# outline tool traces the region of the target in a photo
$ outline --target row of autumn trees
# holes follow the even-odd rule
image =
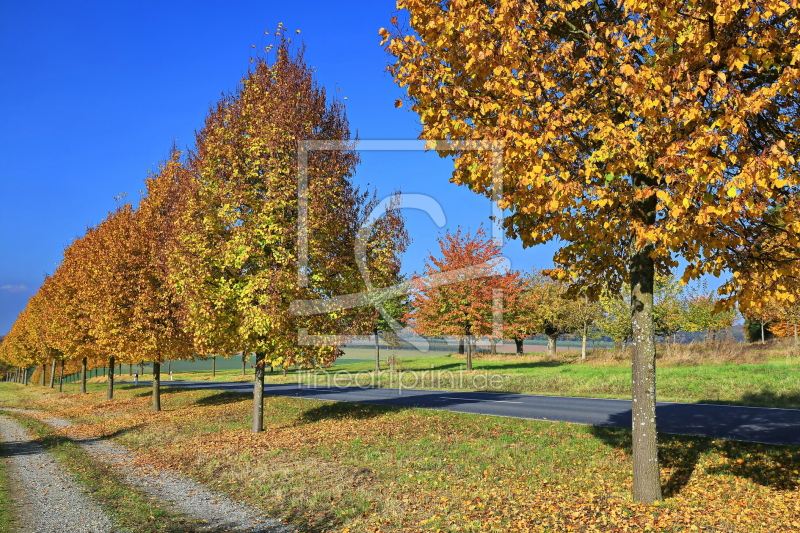
[[[291,51],[287,40],[281,38],[272,63],[259,58],[235,93],[224,97],[212,107],[191,151],[183,155],[173,148],[168,159],[146,181],[146,192],[136,208],[124,203],[66,248],[62,262],[31,299],[0,348],[0,357],[18,367],[52,364],[51,380],[57,363],[81,364],[85,391],[85,368],[108,367],[108,398],[113,396],[115,363],[153,363],[153,410],[160,409],[159,387],[160,365],[164,359],[188,359],[213,355],[256,354],[253,432],[263,427],[263,379],[265,366],[318,366],[334,360],[340,351],[333,345],[297,346],[298,329],[305,328],[311,333],[372,332],[378,313],[366,306],[313,316],[298,316],[288,311],[291,301],[324,298],[366,290],[354,254],[357,238],[361,238],[371,279],[378,287],[396,283],[408,238],[399,212],[392,209],[361,232],[377,202],[375,195],[358,189],[351,181],[359,157],[348,145],[351,135],[343,107],[316,84],[302,54]],[[298,140],[343,141],[339,149],[307,152],[305,179],[298,180]],[[298,242],[307,250],[304,262]]]

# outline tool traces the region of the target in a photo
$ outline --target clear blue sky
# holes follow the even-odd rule
[[[419,132],[416,115],[393,105],[402,92],[384,71],[387,59],[379,43],[378,28],[387,25],[394,9],[394,1],[375,0],[359,2],[95,2],[4,2],[0,8],[0,228],[0,335],[6,332],[46,274],[53,272],[66,245],[89,225],[96,225],[116,205],[114,197],[123,192],[136,201],[148,171],[164,158],[174,138],[182,149],[192,144],[195,130],[201,126],[209,105],[234,88],[248,68],[253,44],[260,47],[274,41],[264,35],[282,21],[293,38],[297,28],[307,48],[307,61],[317,72],[319,83],[345,100],[350,123],[362,139],[415,139]],[[356,182],[376,186],[380,195],[396,190],[432,195],[444,208],[448,227],[477,227],[491,213],[488,201],[448,182],[451,164],[432,153],[364,152]],[[407,272],[418,270],[440,231],[425,214],[411,211],[408,215],[413,244],[403,263]],[[531,269],[534,264],[547,264],[550,256],[511,245],[507,251],[515,268]]]
[[[344,98],[351,125],[362,139],[415,139],[420,131],[416,115],[393,105],[402,92],[385,72],[387,58],[379,44],[378,28],[387,25],[395,7],[392,0],[336,2],[231,1],[227,2],[57,2],[49,0],[34,2],[3,2],[0,6],[0,184],[0,334],[5,334],[46,273],[53,273],[65,247],[89,225],[97,225],[116,204],[114,197],[123,192],[136,201],[148,171],[165,157],[174,139],[182,149],[192,145],[195,130],[201,127],[208,108],[224,92],[233,90],[248,68],[253,45],[262,46],[273,41],[263,34],[283,22],[293,37],[297,28],[307,48],[306,58],[327,90]],[[440,201],[450,229],[462,226],[474,229],[490,215],[489,201],[449,182],[451,163],[431,153],[366,152],[355,181],[373,185],[382,196],[396,190],[427,194]],[[420,270],[427,252],[435,249],[439,229],[422,213],[409,212],[409,227],[413,242],[404,262],[405,272]],[[525,250],[514,241],[505,248],[513,268],[528,270],[549,265],[554,245]]]

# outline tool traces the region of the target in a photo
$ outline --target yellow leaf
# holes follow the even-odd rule
[[[630,65],[629,64],[625,64],[620,69],[622,74],[628,76],[632,76],[635,72],[634,68]]]
[[[731,198],[735,198],[737,195],[737,191],[736,187],[730,187],[727,192],[727,196]]]

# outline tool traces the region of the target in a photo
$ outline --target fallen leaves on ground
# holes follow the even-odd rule
[[[64,431],[73,437],[115,437],[143,454],[136,460],[156,468],[177,468],[238,498],[246,499],[308,531],[454,531],[543,532],[547,531],[800,532],[800,451],[794,447],[771,446],[687,437],[661,436],[662,478],[668,498],[656,506],[633,503],[629,495],[630,479],[629,431],[441,412],[283,398],[265,399],[265,432],[254,435],[249,432],[251,401],[244,396],[201,391],[164,393],[165,412],[150,413],[147,394],[127,391],[116,400],[99,402],[100,393],[70,400],[48,399],[48,415],[71,418],[77,425]]]

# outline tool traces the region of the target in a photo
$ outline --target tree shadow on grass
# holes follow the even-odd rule
[[[201,406],[208,406],[223,405],[237,402],[248,399],[252,399],[252,394],[231,392],[222,392],[195,400],[194,405]]]
[[[706,472],[713,475],[732,475],[746,478],[757,484],[777,490],[795,490],[800,488],[800,476],[796,472],[800,471],[800,447],[772,445],[659,433],[659,459],[661,466],[671,469],[669,477],[661,482],[665,498],[679,494],[689,481],[702,457],[710,454],[714,465],[706,467]],[[630,459],[632,454],[631,430],[617,428],[593,426],[590,431],[593,435],[612,447],[619,449]]]
[[[777,393],[771,390],[763,389],[760,391],[742,395],[739,400],[731,401],[705,399],[701,400],[697,403],[702,403],[728,405],[743,405],[757,407],[784,408],[789,409],[800,409],[800,392],[786,393]]]
[[[351,419],[364,420],[374,418],[389,413],[398,412],[406,409],[402,407],[346,402],[326,402],[326,403],[313,408],[302,411],[298,417],[299,423],[311,423],[323,420]]]
[[[487,365],[482,364],[483,362],[477,357],[473,357],[474,371],[488,371],[511,370],[517,369],[521,370],[528,369],[568,366],[573,363],[568,362],[553,360],[549,360],[533,362],[505,363],[494,363]],[[434,371],[443,371],[448,370],[453,371],[462,370],[466,364],[464,360],[456,360],[452,363],[438,364],[431,368],[408,369],[408,370],[425,371],[433,370]]]
[[[95,437],[75,439],[70,439],[76,442],[84,443],[89,442],[103,441],[113,439],[117,437],[134,431],[140,428],[144,427],[145,424],[137,424],[130,426],[121,428],[114,431],[110,433],[105,434]]]

